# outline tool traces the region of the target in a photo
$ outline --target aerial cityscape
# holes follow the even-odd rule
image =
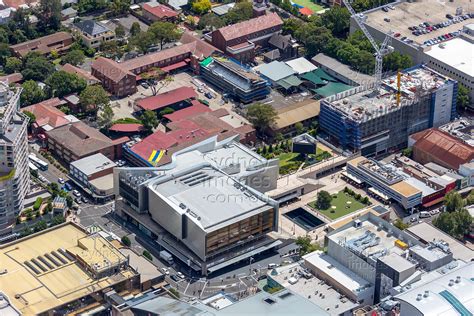
[[[248,315],[309,316],[474,316],[474,3],[465,0],[0,0],[0,316],[244,316]]]

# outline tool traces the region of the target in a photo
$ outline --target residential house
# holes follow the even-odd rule
[[[99,22],[92,20],[84,20],[74,24],[73,27],[81,36],[85,45],[90,48],[98,48],[103,43],[115,40],[115,33],[110,29],[103,24]]]
[[[61,53],[69,49],[73,42],[73,38],[71,34],[66,32],[57,32],[49,35],[28,41],[14,45],[10,45],[10,49],[15,56],[21,58],[25,57],[28,53],[32,52],[36,52],[42,55],[47,55],[54,51]]]

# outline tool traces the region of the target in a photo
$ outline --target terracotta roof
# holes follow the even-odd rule
[[[221,117],[229,115],[229,112],[224,108],[220,108],[212,112],[211,113],[211,114],[217,117]]]
[[[40,0],[2,0],[3,3],[5,7],[11,7],[16,9],[20,8],[20,6],[28,5],[29,6],[34,6],[38,5],[39,1]]]
[[[71,121],[66,118],[66,114],[61,111],[55,107],[63,103],[64,102],[57,98],[53,98],[21,109],[22,112],[28,111],[34,114],[36,118],[36,124],[40,127],[47,125],[51,126],[52,128],[56,128],[71,123]]]
[[[112,140],[107,137],[99,131],[91,127],[80,121],[78,122],[60,127],[46,133],[49,137],[69,150],[75,155],[79,157],[83,157],[114,145],[113,144]]]
[[[238,23],[221,28],[215,31],[220,33],[225,40],[228,41],[238,38],[242,37],[273,27],[278,26],[282,26],[283,22],[276,12],[269,14]]]
[[[110,131],[119,132],[128,132],[126,133],[133,132],[139,132],[143,131],[143,124],[131,123],[129,124],[116,124],[112,125],[109,129]]]
[[[192,106],[176,111],[175,112],[170,114],[164,115],[165,118],[171,121],[177,121],[183,119],[185,119],[191,116],[201,113],[207,112],[211,112],[211,109],[200,102],[196,100],[192,100]]]
[[[23,77],[21,73],[15,73],[11,74],[3,76],[0,77],[0,81],[4,82],[8,82],[9,84],[14,83],[18,83],[22,81],[23,79]]]
[[[39,52],[44,54],[49,53],[54,50],[60,51],[69,48],[70,45],[64,46],[62,44],[63,41],[72,41],[72,35],[66,32],[58,32],[53,34],[42,37],[28,41],[18,44],[9,47],[18,54],[23,57],[31,51]],[[59,42],[59,45],[52,45]]]
[[[68,73],[75,74],[80,77],[88,81],[94,81],[98,83],[100,81],[89,72],[73,65],[72,65],[68,63],[63,66],[62,66],[61,70],[62,70]]]
[[[419,132],[411,136],[409,136],[416,140],[413,148],[430,154],[429,155],[436,157],[440,161],[444,162],[445,166],[457,170],[461,164],[471,162],[474,158],[474,147],[471,146],[465,143],[461,140],[445,132],[435,128],[432,128],[427,130]]]
[[[136,102],[137,106],[145,110],[157,110],[185,100],[197,97],[197,94],[192,87],[182,87],[172,90],[150,97],[142,99]]]
[[[143,10],[144,10],[150,13],[158,18],[169,18],[178,16],[178,13],[172,9],[164,5],[160,4],[156,2],[152,2],[148,3],[143,4]]]
[[[310,16],[314,14],[314,12],[310,9],[306,7],[299,9],[299,13],[306,16]]]
[[[126,75],[136,76],[130,72],[123,67],[119,64],[114,61],[104,57],[98,57],[92,64],[92,68],[114,82],[119,83]]]
[[[180,42],[183,44],[193,44],[190,48],[193,55],[201,59],[205,59],[206,58],[217,52],[220,52],[220,50],[208,43],[198,38],[191,33],[189,32],[184,32],[181,37]]]
[[[247,124],[245,124],[241,126],[236,128],[235,130],[241,134],[246,134],[255,132],[255,128],[251,125]]]

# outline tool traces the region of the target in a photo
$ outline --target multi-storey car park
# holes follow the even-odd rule
[[[161,247],[198,273],[208,274],[277,246],[281,242],[269,237],[268,233],[276,230],[278,226],[278,203],[261,193],[275,188],[278,175],[278,160],[269,161],[253,152],[232,138],[218,143],[214,137],[174,153],[171,163],[155,168],[115,168],[114,173],[114,185],[116,193],[116,213],[128,221],[139,225],[140,229],[156,240]]]
[[[456,80],[470,90],[470,95],[474,99],[474,59],[472,55],[474,48],[474,7],[470,0],[457,0],[455,1],[400,1],[387,6],[378,7],[361,13],[366,27],[376,40],[382,42],[387,34],[391,34],[391,45],[397,51],[410,56],[415,64],[424,63],[428,66]],[[351,18],[351,32],[357,30],[358,26],[354,18]]]
[[[330,139],[345,149],[356,152],[360,151],[363,156],[370,156],[383,154],[406,147],[409,135],[428,128],[442,125],[450,121],[456,113],[457,82],[439,74],[435,71],[424,66],[417,66],[400,73],[400,80],[395,76],[384,79],[379,94],[375,95],[371,89],[361,86],[329,97],[321,101],[320,122],[321,129],[328,135]],[[398,89],[398,81],[400,85]]]
[[[28,118],[19,111],[19,100],[22,89],[11,90],[6,83],[0,82],[0,234],[8,233],[14,223],[18,214],[23,208],[24,199],[29,189],[28,151],[27,132]]]

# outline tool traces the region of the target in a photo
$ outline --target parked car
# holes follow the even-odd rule
[[[385,23],[386,22],[390,22],[390,19],[388,18],[384,18]]]
[[[144,82],[142,82],[141,85],[143,88],[148,89],[149,87],[148,83]]]
[[[89,202],[87,198],[83,196],[82,197],[82,202],[87,203]]]
[[[184,279],[185,277],[183,273],[179,272],[176,273],[176,274],[179,278]]]
[[[213,97],[211,93],[210,92],[206,92],[205,94],[204,92],[205,97],[209,99],[212,99]]]
[[[73,190],[72,192],[74,196],[79,197],[81,196],[81,193],[76,190]]]
[[[71,191],[72,189],[72,187],[70,183],[66,182],[64,186],[67,191]]]
[[[75,201],[77,204],[82,204],[81,200],[79,199],[81,198],[76,198]]]
[[[382,7],[382,11],[387,12],[390,10],[386,7]]]
[[[163,268],[160,269],[161,272],[165,275],[169,275],[170,274],[169,269],[163,267]]]
[[[63,184],[66,182],[63,178],[58,178],[58,183]]]
[[[401,34],[400,33],[396,33],[395,32],[394,37],[400,37]]]
[[[171,279],[176,282],[180,281],[180,277],[179,279],[178,276],[173,274],[173,275],[170,276]]]

